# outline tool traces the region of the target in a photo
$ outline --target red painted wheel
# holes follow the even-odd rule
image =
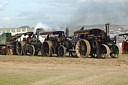
[[[124,41],[122,44],[122,50],[123,54],[128,54],[128,42]]]

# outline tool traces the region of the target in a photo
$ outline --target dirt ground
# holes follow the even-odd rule
[[[106,59],[86,58],[74,58],[66,57],[62,58],[54,57],[43,57],[37,56],[39,57],[29,56],[0,56],[0,85],[128,85],[128,58],[127,54],[125,57],[124,55],[117,59]]]

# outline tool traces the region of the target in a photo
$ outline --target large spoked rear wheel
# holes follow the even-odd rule
[[[43,56],[52,56],[52,42],[50,41],[47,41],[43,42],[41,49],[41,52]]]
[[[32,44],[29,49],[29,52],[31,56],[34,56],[35,54],[35,48]]]
[[[104,44],[100,45],[97,49],[97,54],[98,58],[106,59],[107,58],[110,56],[110,50],[108,46]]]
[[[66,52],[66,48],[65,47],[61,45],[60,47],[59,45],[58,52],[58,56],[63,57],[65,56]]]
[[[22,46],[20,42],[17,42],[16,45],[16,54],[18,55],[22,55]]]
[[[89,44],[88,40],[82,39],[78,41],[76,45],[76,53],[79,58],[85,58],[89,56],[91,49],[90,42]]]
[[[113,58],[118,58],[121,54],[121,49],[119,45],[117,44],[111,46],[111,51],[110,56]]]

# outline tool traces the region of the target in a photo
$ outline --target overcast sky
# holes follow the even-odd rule
[[[19,27],[24,25],[28,25],[31,27],[33,27],[37,25],[35,24],[42,22],[40,23],[52,24],[60,26],[76,26],[80,25],[97,24],[104,24],[108,22],[112,24],[127,25],[128,25],[128,0],[0,0],[0,27]]]

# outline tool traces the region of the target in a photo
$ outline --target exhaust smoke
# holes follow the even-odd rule
[[[50,25],[49,27],[47,24],[43,23],[38,23],[35,27],[33,31],[34,35],[35,33],[36,35],[37,29],[41,31],[38,32],[48,31],[51,31]]]
[[[117,1],[113,2],[108,2],[104,0],[104,2],[101,2],[101,0],[97,0],[92,1],[89,1],[85,3],[79,7],[78,8],[76,11],[76,13],[72,14],[71,18],[67,21],[70,21],[67,23],[69,27],[70,26],[77,26],[86,25],[99,24],[103,24],[107,22],[110,22],[111,24],[122,25],[127,25],[128,23],[127,24],[128,20],[128,15],[127,17],[128,11],[128,1],[116,2]]]

